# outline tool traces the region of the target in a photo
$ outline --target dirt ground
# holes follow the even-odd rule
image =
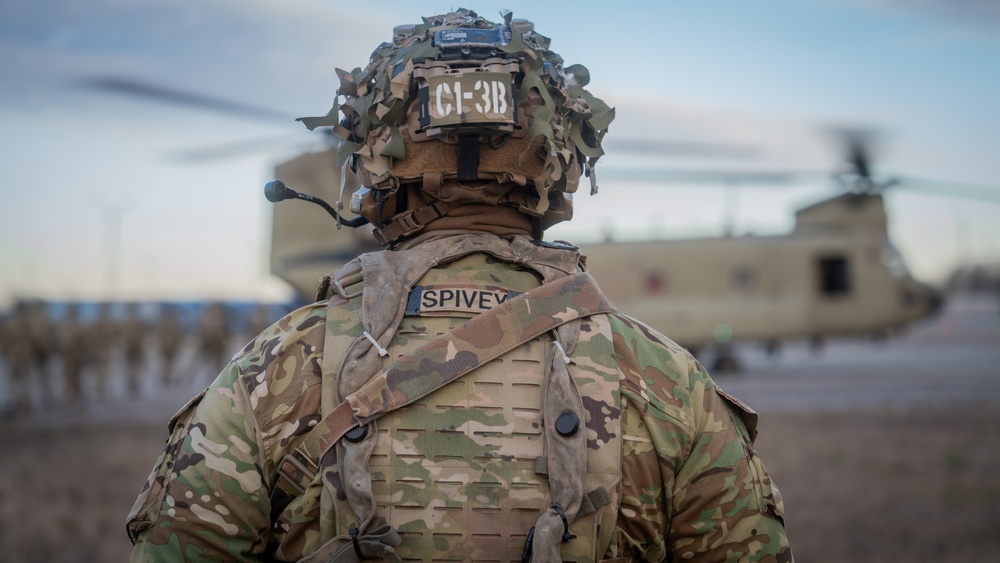
[[[946,410],[915,410],[883,413],[785,414],[764,416],[757,448],[784,495],[789,535],[798,562],[945,562],[994,560],[1000,551],[1000,482],[995,475],[1000,463],[1000,405],[962,406]],[[0,557],[6,561],[125,561],[131,548],[124,530],[124,519],[165,438],[164,426],[108,426],[43,428],[0,422]]]
[[[775,415],[763,417],[757,448],[785,497],[787,530],[798,562],[946,562],[995,561],[1000,549],[1000,481],[995,477],[1000,457],[1000,405],[964,406],[943,410],[915,410],[881,413],[843,413],[816,415]]]

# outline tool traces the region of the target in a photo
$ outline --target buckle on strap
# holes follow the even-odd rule
[[[350,299],[359,295],[363,294],[363,284],[356,290],[352,292],[348,292],[342,284],[342,279],[335,279],[333,283],[336,291],[339,295],[345,299]],[[356,283],[352,285],[357,285]]]
[[[284,478],[288,484],[292,486],[299,494],[304,493],[306,488],[315,476],[319,468],[315,461],[311,459],[308,455],[296,448],[295,450],[283,457],[276,470],[280,478]]]
[[[415,216],[416,210],[409,210],[404,213],[394,218],[391,223],[380,229],[376,228],[373,232],[378,243],[383,246],[414,233],[422,229],[423,225],[419,223]]]
[[[410,210],[397,217],[394,221],[398,224],[401,231],[398,236],[407,236],[418,231],[423,228],[423,225],[418,222],[414,216],[415,214],[415,210]]]
[[[350,299],[362,294],[364,285],[360,283],[364,280],[362,268],[360,264],[351,264],[338,271],[332,276],[330,281],[334,288],[334,291],[344,299]],[[349,293],[346,288],[359,284],[359,288],[355,291]]]

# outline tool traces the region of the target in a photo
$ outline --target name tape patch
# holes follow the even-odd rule
[[[490,289],[478,287],[448,286],[439,286],[416,286],[410,291],[405,314],[409,316],[462,313],[478,314],[490,309],[521,293],[516,291],[504,289]]]

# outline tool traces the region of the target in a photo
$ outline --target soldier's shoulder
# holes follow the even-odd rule
[[[694,397],[714,387],[713,381],[701,363],[689,351],[658,331],[638,320],[626,315],[615,313],[608,316],[613,336],[616,359],[623,375],[622,389],[647,405],[668,413],[691,410],[697,402]]]
[[[232,362],[239,372],[239,378],[251,397],[259,418],[267,418],[266,413],[272,412],[280,405],[290,406],[301,401],[304,395],[310,394],[310,389],[319,385],[321,381],[323,356],[327,314],[327,303],[323,301],[304,306],[287,314],[269,326],[233,357]]]
[[[662,366],[657,370],[661,376],[678,380],[707,375],[702,365],[688,350],[657,330],[637,319],[620,313],[611,313],[608,317],[612,333],[615,336],[617,352],[627,352],[629,355]]]
[[[241,366],[261,365],[258,360],[266,362],[267,358],[260,358],[264,352],[294,347],[303,341],[314,339],[317,331],[321,333],[326,317],[326,302],[322,301],[309,304],[296,309],[286,314],[266,328],[246,345],[233,359]]]

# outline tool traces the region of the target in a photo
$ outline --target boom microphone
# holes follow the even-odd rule
[[[267,200],[273,203],[276,203],[288,199],[295,198],[300,195],[295,191],[287,187],[281,180],[275,180],[267,183],[264,188],[264,193]]]
[[[366,218],[362,216],[347,220],[340,216],[335,209],[326,202],[320,198],[298,192],[287,186],[280,180],[273,180],[264,185],[264,194],[267,200],[273,203],[280,202],[289,199],[300,199],[314,203],[322,207],[336,220],[339,225],[355,228],[363,225],[368,222]]]

